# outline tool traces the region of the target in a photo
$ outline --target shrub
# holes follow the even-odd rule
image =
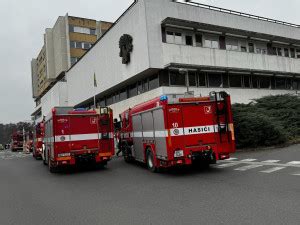
[[[233,105],[233,109],[235,128],[237,148],[241,148],[268,146],[282,144],[290,140],[296,139],[300,137],[300,101],[299,97],[290,95],[280,95],[276,96],[269,96],[255,100],[249,104],[237,104]]]

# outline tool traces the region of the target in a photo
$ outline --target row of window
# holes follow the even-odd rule
[[[69,32],[83,33],[84,34],[96,35],[96,29],[89,28],[76,26],[70,25],[69,26]]]
[[[243,88],[266,89],[277,89],[296,90],[300,90],[300,79],[295,79],[291,77],[280,77],[244,74],[217,73],[213,73],[190,71],[188,74],[189,87],[200,87],[223,88]],[[98,100],[97,102],[98,106],[102,106],[111,105],[157,88],[161,86],[178,86],[183,87],[187,86],[187,80],[185,76],[176,71],[161,71],[159,75],[155,75],[141,81],[132,84],[112,94]]]
[[[71,65],[73,65],[81,58],[78,57],[71,57]]]
[[[70,48],[75,48],[88,50],[89,49],[92,47],[92,43],[86,42],[82,42],[70,41]]]
[[[197,33],[178,31],[167,29],[164,34],[163,41],[174,44],[184,44],[190,46],[200,47],[204,47],[216,49],[221,49],[233,51],[237,51],[253,53],[275,55],[285,57],[300,58],[300,48],[298,49],[294,47],[282,46],[266,42],[243,39],[239,39],[234,37],[203,33]]]

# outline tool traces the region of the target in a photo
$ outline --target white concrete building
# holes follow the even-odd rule
[[[300,26],[288,23],[204,5],[192,2],[188,3],[169,0],[139,0],[134,2],[107,33],[66,73],[68,105],[80,107],[91,107],[93,103],[93,96],[96,95],[97,104],[103,106],[107,105],[112,107],[116,116],[125,109],[134,105],[164,94],[185,93],[188,85],[190,91],[194,91],[196,96],[205,95],[212,91],[224,90],[231,94],[233,103],[247,103],[253,99],[268,95],[292,93],[297,94],[300,89]],[[121,37],[126,34],[124,43],[128,46],[122,46],[121,53],[119,43]],[[97,87],[94,87],[94,74],[97,81]],[[189,80],[184,79],[187,72]]]

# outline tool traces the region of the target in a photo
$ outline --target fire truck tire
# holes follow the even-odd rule
[[[158,168],[155,165],[154,157],[152,152],[151,149],[148,148],[146,152],[146,163],[149,170],[154,173],[158,172]]]
[[[53,167],[51,162],[49,158],[48,165],[50,173],[57,173],[58,172],[58,168],[57,167]]]

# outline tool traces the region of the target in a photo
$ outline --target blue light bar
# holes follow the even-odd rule
[[[168,96],[166,95],[164,95],[160,97],[160,101],[168,101]]]
[[[86,109],[84,108],[78,108],[76,109],[73,110],[77,112],[83,111],[86,111]]]

